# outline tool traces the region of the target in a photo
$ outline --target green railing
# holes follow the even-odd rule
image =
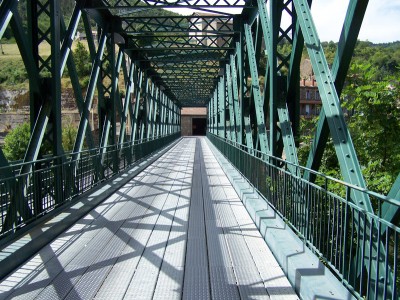
[[[398,299],[400,275],[398,263],[400,250],[400,229],[397,224],[393,224],[382,218],[382,207],[385,202],[396,207],[400,207],[400,202],[394,199],[390,199],[384,196],[346,183],[318,172],[293,164],[276,157],[272,157],[255,150],[248,151],[247,147],[208,133],[208,138],[216,147],[259,192],[274,209],[320,259],[329,268],[357,298],[378,299]],[[374,213],[368,212],[356,205],[358,196],[361,192],[368,195],[374,208]],[[306,172],[313,173],[316,177],[316,184],[306,180],[302,176]]]
[[[0,179],[0,239],[8,238],[20,228],[48,213],[57,207],[73,199],[96,186],[100,183],[112,177],[141,160],[152,153],[166,146],[181,136],[179,132],[173,134],[135,143],[128,142],[118,146],[111,146],[83,151],[79,153],[69,153],[59,157],[50,157],[28,163],[17,163],[7,167],[0,168],[0,172],[4,174],[15,174],[11,177]]]

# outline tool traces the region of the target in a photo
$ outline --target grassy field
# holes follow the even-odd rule
[[[0,90],[13,90],[28,89],[29,83],[27,79],[27,74],[19,49],[17,43],[2,43],[0,50]],[[48,57],[51,53],[51,46],[46,43],[42,43],[39,48],[39,51],[42,57]],[[65,87],[70,87],[71,85],[69,77],[64,77],[66,78],[62,78],[62,85]],[[76,46],[76,42],[73,42],[72,49],[74,50]],[[84,42],[83,42],[86,46],[88,45]]]
[[[17,44],[15,43],[5,44],[7,43],[3,43],[1,44],[0,53],[0,62],[8,60],[12,60],[16,59],[21,60],[21,57],[19,49]],[[50,45],[46,43],[42,43],[39,48],[39,50],[40,54],[44,57],[46,57],[50,55],[51,51]],[[75,49],[76,43],[75,41],[72,46],[72,49]],[[86,46],[86,42],[82,42],[85,46]],[[1,51],[1,47],[2,49],[4,51]]]

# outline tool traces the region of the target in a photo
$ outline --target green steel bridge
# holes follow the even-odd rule
[[[63,11],[59,0],[2,0],[0,4],[0,37],[11,27],[29,78],[31,136],[23,161],[8,161],[0,149],[0,298],[93,299],[170,299],[174,298],[219,299],[399,299],[399,237],[400,175],[386,197],[367,189],[339,100],[368,1],[350,0],[333,63],[328,65],[310,9],[311,0],[90,0],[72,1],[73,11]],[[308,52],[321,98],[322,106],[307,164],[300,167],[297,155],[300,117],[299,90],[301,56],[304,46]],[[62,144],[62,80],[65,76],[70,79],[80,117],[77,134],[72,151],[64,151]],[[181,111],[182,107],[207,107],[207,137],[181,138]],[[79,27],[84,29],[92,64],[87,89],[82,89],[72,48]],[[329,177],[318,171],[329,136],[333,142],[343,181]],[[278,44],[284,41],[292,45],[290,54],[279,53]],[[50,153],[42,154],[40,148],[45,143],[51,144]],[[341,193],[329,190],[332,183],[341,185]],[[90,111],[97,109],[98,122],[91,121]],[[260,68],[261,59],[266,59],[266,70]]]

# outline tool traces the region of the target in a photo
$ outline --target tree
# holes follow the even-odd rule
[[[30,127],[29,123],[23,123],[12,130],[7,134],[4,140],[3,152],[6,158],[10,161],[20,160],[24,158],[25,153],[30,139]]]
[[[398,137],[400,130],[400,76],[395,74],[382,77],[381,69],[371,64],[361,63],[358,60],[351,65],[345,87],[342,93],[342,105],[349,129],[368,189],[381,193],[387,194],[400,171],[400,147],[398,147]],[[301,118],[301,136],[299,153],[299,160],[302,165],[306,163],[312,140],[317,119],[311,119]],[[331,138],[329,138],[324,152],[319,171],[336,178],[341,178],[338,162]],[[337,188],[333,185],[329,190]]]
[[[91,71],[91,62],[90,55],[84,44],[79,41],[78,40],[76,47],[76,48],[73,53],[74,58],[76,66],[77,73],[80,79],[81,85],[83,86],[87,86],[88,82],[88,76],[90,75]]]
[[[30,139],[30,127],[29,123],[23,123],[12,130],[7,134],[4,141],[3,152],[6,158],[10,161],[14,161],[23,159]],[[72,124],[68,124],[68,125],[62,128],[62,144],[64,151],[71,151],[73,148],[77,133],[77,129]],[[51,153],[51,144],[47,140],[40,146],[40,154],[43,155]]]
[[[382,193],[387,193],[398,174],[400,170],[400,148],[398,145],[398,137],[400,130],[400,89],[399,91],[400,78],[395,76],[388,76],[379,81],[373,80],[379,71],[379,69],[368,64],[355,63],[351,67],[348,78],[348,83],[343,92],[343,106],[349,113],[348,120],[348,124],[362,169],[368,185],[369,189]]]
[[[69,151],[73,150],[74,145],[77,134],[78,131],[76,127],[74,127],[70,122],[69,124],[62,128],[62,143],[64,151]]]

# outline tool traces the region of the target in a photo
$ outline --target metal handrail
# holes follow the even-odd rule
[[[400,257],[400,229],[399,224],[390,222],[381,217],[381,208],[384,203],[390,203],[396,207],[400,207],[400,201],[342,181],[322,173],[306,168],[249,148],[208,132],[208,138],[214,145],[248,181],[304,242],[319,258],[357,298],[362,299],[371,295],[379,295],[387,299],[396,299],[400,293],[400,272],[398,264]],[[357,205],[354,191],[369,195],[374,208],[372,213]],[[309,172],[318,176],[322,184],[313,183],[300,176],[305,172]],[[342,195],[330,189],[333,183],[337,184],[343,193]]]
[[[104,181],[116,175],[156,151],[164,147],[180,137],[180,131],[169,135],[159,136],[155,139],[144,139],[133,142],[127,142],[121,145],[110,145],[104,148],[86,149],[79,153],[78,159],[73,160],[74,153],[66,153],[61,156],[45,158],[31,162],[21,162],[0,168],[0,172],[7,174],[11,173],[15,176],[0,179],[0,240],[13,234],[16,230],[41,217],[60,205],[70,201]],[[19,173],[27,164],[32,172],[24,173]],[[12,172],[6,172],[7,167]]]

